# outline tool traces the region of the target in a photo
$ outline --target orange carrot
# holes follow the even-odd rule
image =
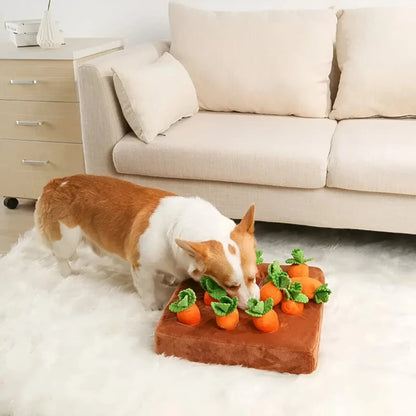
[[[280,289],[275,286],[273,282],[269,281],[271,282],[266,283],[260,290],[260,299],[263,301],[267,300],[268,298],[272,298],[273,302],[273,305],[277,305],[282,299],[282,293]]]
[[[204,303],[205,305],[210,306],[212,302],[216,302],[219,300],[212,298],[214,297],[210,296],[209,292],[205,291],[204,294],[204,299],[203,297]]]
[[[301,283],[297,282],[292,282],[290,286],[286,289],[282,289],[285,295],[285,299],[281,302],[281,308],[284,313],[292,315],[299,315],[303,312],[304,306],[309,300],[307,296],[302,293],[302,287]]]
[[[292,279],[295,277],[308,277],[309,275],[309,266],[306,264],[301,264],[297,265],[293,264],[295,265],[291,265],[288,270],[288,274]]]
[[[298,277],[309,277],[309,266],[305,263],[314,259],[310,258],[306,259],[302,250],[297,248],[292,251],[292,258],[286,260],[286,263],[291,265],[288,270],[288,274],[291,278]]]
[[[302,293],[304,293],[309,299],[313,299],[315,290],[319,287],[322,286],[322,283],[316,279],[308,277],[293,277],[292,281],[301,283],[302,287]]]
[[[239,314],[237,309],[230,314],[225,316],[220,316],[216,315],[216,322],[219,327],[226,330],[231,330],[236,328],[239,322]]]
[[[177,318],[179,322],[186,324],[191,326],[196,325],[200,322],[201,318],[200,310],[196,304],[196,297],[195,293],[192,289],[188,288],[179,292],[178,296],[179,300],[175,302],[172,302],[169,306],[169,310],[177,314]]]
[[[304,305],[303,303],[299,303],[295,301],[291,300],[283,300],[281,306],[282,311],[287,314],[292,315],[301,315],[304,309]]]
[[[272,332],[276,331],[279,327],[279,322],[278,317],[276,313],[273,309],[273,299],[269,298],[265,301],[259,301],[254,298],[250,298],[248,301],[249,310],[244,311],[252,317],[254,326],[259,330],[263,332]]]
[[[279,321],[278,317],[276,313],[272,308],[271,310],[262,316],[260,317],[253,317],[253,323],[258,330],[268,333],[277,331],[279,327]]]
[[[222,296],[219,302],[214,302],[210,304],[216,316],[216,322],[219,327],[226,330],[230,330],[234,329],[238,325],[239,319],[239,313],[237,309],[238,301],[238,297],[231,298],[227,296]]]
[[[287,273],[282,270],[278,262],[279,261],[275,261],[268,266],[268,275],[265,281],[265,285],[261,288],[260,293],[260,297],[262,301],[266,301],[270,296],[273,300],[273,305],[277,305],[282,299],[282,294],[281,289],[288,287],[290,283],[290,279]]]
[[[178,321],[185,324],[192,326],[196,325],[200,322],[201,318],[200,310],[196,304],[193,304],[187,309],[183,311],[178,312],[177,315]]]
[[[202,276],[200,281],[201,287],[205,290],[204,297],[204,302],[208,307],[213,302],[219,302],[220,298],[227,295],[225,290],[220,286],[211,278],[208,276]]]
[[[313,278],[307,277],[301,277],[291,279],[295,282],[301,283],[302,287],[302,292],[310,299],[315,299],[315,302],[318,303],[327,302],[332,291],[327,287],[327,284],[323,284],[318,280]]]
[[[323,284],[323,285],[317,288],[314,293],[315,302],[319,304],[320,303],[326,303],[329,299],[329,295],[332,293],[327,284]]]

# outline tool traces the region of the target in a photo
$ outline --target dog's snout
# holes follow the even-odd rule
[[[249,296],[257,299],[260,299],[260,290],[259,286],[255,283],[251,285],[250,290],[251,296]]]
[[[248,300],[251,298],[259,299],[260,297],[260,289],[258,285],[254,283],[248,287],[241,288],[238,292],[237,295],[239,302],[238,304],[240,309],[247,309],[248,307]]]

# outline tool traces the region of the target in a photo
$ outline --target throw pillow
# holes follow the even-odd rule
[[[113,77],[115,89],[125,118],[132,129],[139,139],[147,143],[151,142],[159,134],[166,130],[174,123],[182,118],[194,115],[198,110],[198,104],[194,86],[186,70],[180,62],[176,60],[173,56],[166,52],[157,60],[153,63],[142,66],[138,69],[133,69],[115,66],[112,68],[114,73]]]

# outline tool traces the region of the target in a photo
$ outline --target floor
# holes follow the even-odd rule
[[[275,224],[257,223],[256,228],[259,249],[263,249],[265,261],[277,260],[284,262],[293,248],[299,247],[324,271],[333,294],[325,308],[318,368],[315,373],[307,376],[297,376],[226,366],[205,366],[154,354],[154,331],[161,312],[145,312],[131,284],[131,279],[108,259],[96,256],[84,246],[74,264],[77,273],[63,280],[54,258],[29,237],[21,242],[9,257],[0,260],[0,415],[39,415],[46,416],[126,414],[155,415],[179,415],[247,414],[244,409],[259,409],[263,415],[286,414],[294,416],[305,414],[305,403],[308,415],[409,415],[416,406],[415,385],[416,363],[416,236],[358,231],[323,229]],[[1,249],[8,248],[22,231],[32,226],[33,205],[23,204],[16,211],[8,211],[0,204],[0,235],[6,236]]]
[[[33,219],[33,214],[35,205],[35,201],[29,200],[19,200],[19,206],[13,210],[6,208],[2,203],[0,207],[0,256],[8,252],[13,244],[18,240],[19,236],[24,234],[28,230],[32,228],[34,224]]]

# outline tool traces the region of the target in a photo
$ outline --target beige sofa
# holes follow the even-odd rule
[[[141,66],[155,61],[171,47],[168,42],[156,42],[134,46],[122,51],[93,60],[80,67],[78,72],[86,172],[93,174],[112,175],[141,185],[166,189],[184,195],[198,195],[214,203],[224,214],[239,219],[251,203],[255,202],[257,220],[324,227],[360,229],[416,234],[416,120],[409,118],[351,118],[338,121],[327,117],[315,118],[200,110],[195,116],[180,120],[149,144],[140,141],[130,129],[123,116],[114,88],[111,69],[114,65]],[[331,75],[333,91],[335,95],[339,76],[335,70]]]

